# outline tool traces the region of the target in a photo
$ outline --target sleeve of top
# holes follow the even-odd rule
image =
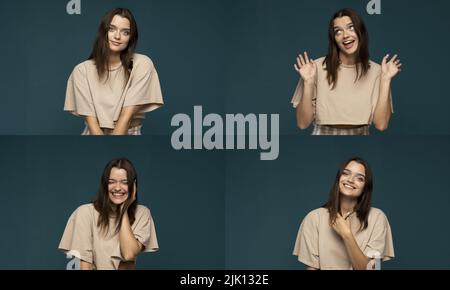
[[[313,213],[309,213],[304,219],[301,224],[298,233],[294,248],[293,255],[298,256],[298,260],[307,266],[312,267],[318,269],[320,268],[320,264],[318,246],[318,223],[317,216]]]
[[[384,213],[380,212],[377,217],[372,233],[368,242],[367,247],[364,251],[365,255],[369,256],[368,255],[369,251],[376,251],[380,253],[383,261],[391,260],[394,256],[393,240],[390,225]]]
[[[292,99],[291,102],[294,108],[296,108],[300,102],[303,95],[304,83],[302,78],[300,78],[296,88]],[[312,103],[314,110],[315,111],[317,96],[317,80],[316,83],[314,87],[314,91],[312,99]]]
[[[58,248],[66,253],[69,252],[75,256],[86,262],[93,263],[93,253],[92,248],[93,242],[92,237],[91,216],[91,212],[87,206],[80,206],[70,217],[65,228],[65,229]]]
[[[145,208],[139,216],[136,216],[136,220],[133,226],[133,233],[135,237],[144,247],[143,252],[154,252],[160,249],[159,248],[154,222],[150,212],[148,208]]]
[[[73,71],[68,80],[66,92],[66,96],[64,108],[64,111],[68,111],[77,116],[96,116],[92,98],[87,78],[86,68],[81,65],[77,65]]]
[[[124,107],[131,106],[140,105],[141,107],[138,113],[143,113],[152,111],[160,107],[164,104],[159,80],[158,74],[152,62],[149,58],[147,58],[136,64],[136,65],[133,69],[130,78],[130,83],[124,101]]]
[[[372,108],[371,123],[373,119],[373,115],[378,102],[379,97],[380,89],[381,76],[378,76],[376,79],[373,90],[371,98],[372,100]],[[391,112],[394,113],[394,110],[392,96],[392,92],[390,88],[389,93],[389,99],[391,107]]]

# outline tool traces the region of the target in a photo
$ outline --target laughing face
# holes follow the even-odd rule
[[[120,169],[116,167],[111,168],[110,176],[108,182],[108,188],[109,198],[112,203],[116,205],[119,205],[126,201],[129,195],[128,190],[128,186],[127,171],[124,169]]]
[[[334,19],[334,33],[336,44],[338,45],[340,52],[347,56],[351,56],[355,55],[358,51],[359,45],[359,39],[357,34],[353,23],[351,18],[347,16],[345,16],[338,18]]]
[[[354,161],[351,161],[344,169],[339,180],[339,187],[341,194],[346,196],[355,198],[359,197],[362,193],[364,188],[366,179],[365,174],[365,167],[361,164]]]

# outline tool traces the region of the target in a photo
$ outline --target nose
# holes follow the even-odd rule
[[[115,40],[116,39],[120,39],[121,34],[120,31],[117,30],[114,35]]]

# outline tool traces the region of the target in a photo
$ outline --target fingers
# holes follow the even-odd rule
[[[307,52],[306,51],[302,54],[299,54],[297,57],[297,62],[298,63],[294,64],[294,68],[298,71],[305,65],[312,63],[313,63],[313,60],[310,59]]]
[[[395,62],[396,58],[397,60],[398,55],[396,54],[391,58],[390,62]]]
[[[387,59],[389,58],[389,54],[386,54],[382,61],[382,63],[387,63]]]

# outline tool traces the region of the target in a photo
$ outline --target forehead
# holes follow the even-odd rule
[[[344,27],[351,23],[352,23],[352,19],[348,16],[345,16],[341,17],[334,19],[334,26],[337,27]]]
[[[365,167],[361,164],[354,161],[352,161],[344,168],[351,171],[354,173],[358,174],[365,175]]]
[[[110,24],[115,26],[121,29],[130,29],[130,21],[126,18],[122,17],[119,15],[115,15],[111,21],[111,23]]]
[[[112,179],[127,179],[127,171],[124,169],[120,169],[116,167],[111,168],[110,177]]]

